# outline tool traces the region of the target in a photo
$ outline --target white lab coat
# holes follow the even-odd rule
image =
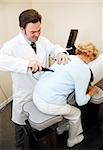
[[[18,73],[27,73],[27,69],[29,62],[30,61],[19,58],[16,58],[11,56],[5,55],[0,54],[0,71],[9,71],[13,72],[14,71]]]
[[[37,55],[32,48],[29,44],[24,37],[22,33],[19,33],[18,35],[9,41],[5,43],[2,49],[1,50],[3,54],[6,54],[11,56],[20,57],[28,60],[32,60],[36,59],[37,60],[43,65],[46,67],[48,66],[48,59],[49,55],[51,55],[55,57],[57,54],[58,53],[65,51],[65,49],[64,49],[58,45],[56,45],[52,44],[49,40],[41,36],[39,38],[37,42],[36,41],[37,50]],[[37,81],[37,80],[32,77],[32,74],[31,76],[28,74],[19,74],[14,72],[12,73],[13,87],[13,104],[12,115],[12,119],[15,123],[23,125],[25,124],[25,119],[26,121],[27,117],[24,113],[22,108],[24,103],[25,103],[28,101],[32,100],[32,95],[34,87]],[[38,77],[38,79],[40,75],[39,73]]]

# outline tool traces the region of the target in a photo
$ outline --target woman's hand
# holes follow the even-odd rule
[[[97,90],[96,86],[94,86],[90,88],[87,94],[89,94],[91,96],[95,95],[98,91]]]

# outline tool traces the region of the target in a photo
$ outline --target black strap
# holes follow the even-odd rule
[[[90,75],[91,73],[90,78],[90,80],[88,85],[87,92],[88,94],[89,86],[90,88],[92,81],[93,83],[94,77],[91,69],[89,67],[90,71]]]
[[[93,83],[94,78],[91,68],[90,70],[91,76],[90,77],[89,86],[91,86],[92,81]]]

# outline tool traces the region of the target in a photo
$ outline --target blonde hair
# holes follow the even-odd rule
[[[79,55],[91,56],[95,57],[93,58],[96,59],[98,55],[99,51],[98,50],[94,44],[90,42],[81,42],[81,43],[77,45],[76,50],[76,54]]]

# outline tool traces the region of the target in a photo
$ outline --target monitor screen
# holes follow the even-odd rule
[[[67,43],[66,48],[68,48],[74,45],[75,43],[78,32],[78,29],[71,29],[69,37]]]

